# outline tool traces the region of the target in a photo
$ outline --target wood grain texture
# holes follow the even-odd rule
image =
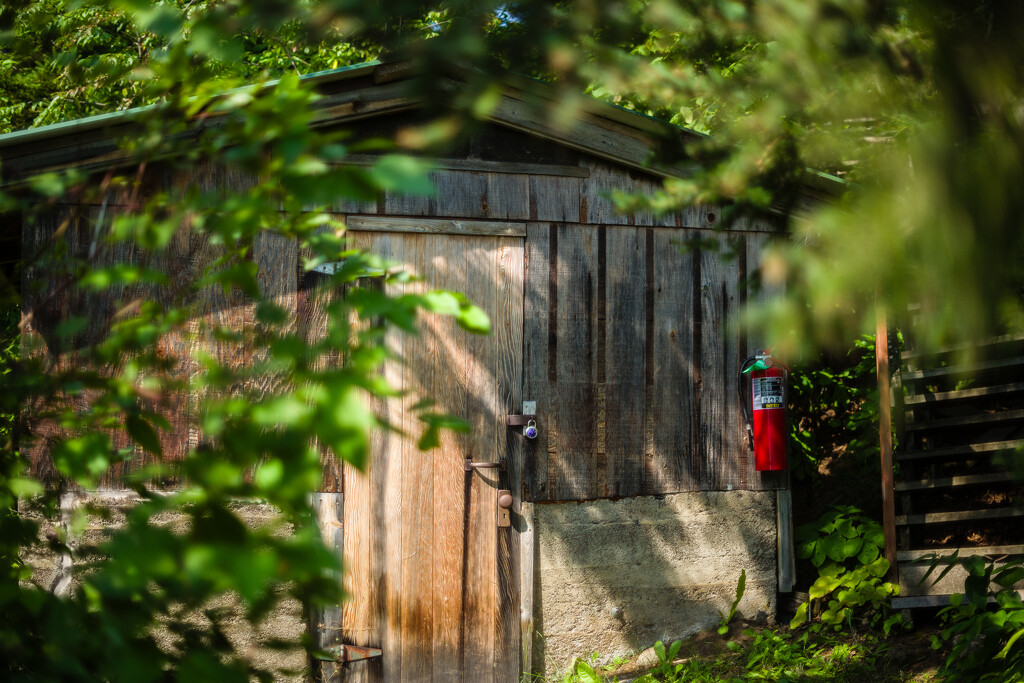
[[[651,412],[652,416],[652,454],[645,464],[645,492],[692,491],[699,487],[697,461],[694,455],[694,426],[700,415],[697,400],[697,369],[694,365],[694,342],[695,336],[693,270],[695,266],[695,255],[688,245],[691,234],[684,230],[663,230],[654,233],[654,263],[653,360],[654,364]]]
[[[433,593],[434,546],[433,454],[420,452],[411,440],[405,440],[402,447],[403,466],[402,497],[405,513],[402,520],[402,563],[401,568],[402,620],[401,625],[402,681],[423,681],[432,679],[434,626]],[[395,425],[412,437],[419,433],[420,427],[412,406],[423,397],[423,388],[430,385],[433,372],[429,335],[416,340],[408,339],[404,345],[402,387],[408,394],[402,398],[404,405],[401,422]],[[439,237],[433,235],[390,236],[400,246],[396,261],[406,265],[412,274],[430,278],[426,266],[435,255]],[[404,288],[405,292],[422,292],[428,289],[428,281],[412,282]]]
[[[520,575],[519,579],[520,591],[519,597],[520,605],[520,671],[527,676],[532,675],[533,671],[532,655],[533,649],[534,614],[534,582],[536,542],[534,530],[534,503],[523,501],[521,509],[520,550]]]
[[[348,216],[347,223],[349,230],[359,231],[404,232],[482,235],[526,236],[525,223],[472,220],[387,217],[383,216]]]
[[[581,193],[582,183],[580,178],[564,178],[541,176],[529,176],[528,218],[533,221],[577,222],[581,220]],[[586,169],[588,176],[590,169]]]
[[[597,401],[597,265],[597,234],[586,226],[560,225],[558,229],[558,238],[556,323],[557,347],[555,358],[558,379],[548,390],[557,393],[557,401],[551,401],[551,430],[555,437],[558,450],[558,460],[549,460],[549,490],[554,499],[575,499],[595,497],[598,472],[595,466],[597,435],[597,417],[593,408]]]
[[[441,446],[427,455],[434,461],[435,575],[432,596],[434,604],[435,626],[432,656],[435,680],[462,680],[464,652],[463,616],[464,606],[463,584],[467,553],[474,551],[467,544],[466,515],[468,476],[463,467],[467,446],[467,435],[446,431],[441,434]],[[437,401],[435,408],[438,412],[464,416],[470,408],[466,390],[469,368],[468,360],[461,357],[458,336],[449,319],[438,316],[423,316],[421,327],[425,342],[431,346],[430,378],[421,389]],[[446,250],[438,263],[428,259],[430,286],[464,291],[466,280],[464,268],[452,267],[450,250]]]
[[[318,350],[319,355],[312,360],[312,370],[319,371],[341,364],[342,359],[339,353],[316,348],[327,336],[329,324],[328,306],[344,294],[328,281],[305,271],[303,264],[315,254],[309,248],[303,247],[296,252],[295,279],[295,329],[298,336],[312,349]],[[343,492],[344,466],[335,454],[318,445],[320,451],[322,475],[321,490],[327,492]],[[330,228],[323,226],[319,231],[328,232]]]
[[[281,308],[287,316],[285,323],[271,328],[256,324],[256,333],[261,336],[268,335],[273,336],[257,340],[252,351],[251,363],[266,362],[268,353],[267,346],[274,337],[295,334],[296,324],[299,258],[297,240],[264,230],[256,236],[253,248],[253,259],[258,269],[257,280],[265,300]],[[280,393],[288,387],[283,373],[261,373],[256,377],[252,388],[254,401]]]
[[[486,202],[487,208],[486,215],[491,218],[502,220],[525,220],[530,218],[530,178],[526,175],[489,172],[486,177]]]
[[[436,189],[436,196],[430,199],[430,214],[436,216],[478,217],[483,218],[488,216],[488,173],[469,171],[437,170],[431,173]]]
[[[516,430],[502,427],[501,420],[504,414],[519,413],[522,409],[523,292],[524,264],[523,246],[520,240],[505,239],[498,246],[494,310],[500,314],[494,327],[497,404],[496,450],[500,461],[505,463],[505,469],[500,476],[500,488],[512,491],[513,501],[511,512],[515,525],[497,528],[497,602],[496,606],[494,678],[497,682],[515,683],[519,680],[520,634],[520,547],[518,535],[522,533],[522,454],[524,437]]]
[[[397,360],[386,363],[385,378],[404,393],[403,398],[380,405],[381,417],[410,436],[393,433],[374,441],[368,497],[360,492],[357,473],[346,471],[346,573],[351,587],[368,575],[370,586],[344,610],[345,633],[356,637],[358,623],[376,621],[376,636],[385,654],[378,668],[368,667],[358,680],[379,681],[517,680],[519,651],[517,538],[511,535],[502,546],[510,553],[499,567],[496,525],[496,490],[503,482],[490,470],[469,474],[464,471],[463,460],[518,459],[503,419],[513,401],[519,402],[523,249],[519,238],[350,231],[351,246],[369,249],[401,265],[421,279],[393,287],[396,294],[447,288],[462,291],[490,315],[495,333],[489,336],[469,335],[446,316],[422,315],[418,337],[389,332],[385,341]],[[464,416],[473,428],[468,434],[442,432],[440,448],[421,453],[412,438],[421,431],[414,405],[427,395],[437,400],[432,410]],[[367,528],[352,518],[353,497],[370,499]],[[372,538],[366,568],[353,555],[367,544],[348,535],[362,534]]]
[[[343,550],[343,518],[344,510],[343,493],[312,493],[311,498],[311,506],[325,546],[339,556]],[[342,644],[342,612],[341,605],[327,605],[311,609],[308,627],[315,646],[322,649]],[[318,683],[339,683],[345,680],[343,667],[335,663],[318,660],[312,660],[310,664],[314,681]],[[338,583],[342,584],[342,577],[338,575]]]
[[[702,235],[707,241],[714,240],[718,245],[718,250],[706,249],[701,251],[700,279],[694,282],[699,291],[694,293],[701,306],[700,346],[700,419],[694,453],[700,459],[700,490],[724,490],[736,487],[736,455],[739,448],[742,425],[739,418],[738,399],[733,388],[739,361],[738,342],[729,327],[737,310],[738,268],[735,261],[724,257],[722,252],[729,247],[725,238],[714,233]]]
[[[599,496],[637,496],[643,489],[646,415],[646,363],[655,361],[646,359],[646,273],[647,263],[646,228],[609,227],[606,231],[606,269],[605,296],[607,311],[597,313],[606,317],[606,333],[605,356],[598,361],[604,364],[605,386],[605,486],[595,491]]]
[[[646,194],[653,186],[654,180],[645,174],[625,169],[620,166],[592,157],[584,157],[583,165],[590,169],[590,176],[582,181],[583,201],[587,207],[586,222],[593,224],[649,226],[655,224],[653,213],[648,210],[635,211],[626,213],[618,212],[610,193],[617,191],[630,195]]]
[[[467,537],[466,570],[464,582],[464,632],[465,636],[464,669],[466,680],[493,680],[495,655],[496,565],[497,541],[496,500],[499,478],[495,470],[478,470],[470,474],[467,513]],[[466,386],[470,403],[477,407],[468,415],[470,426],[467,453],[474,461],[493,461],[496,457],[495,449],[498,433],[505,431],[503,415],[499,422],[496,357],[497,344],[494,336],[467,335],[463,341],[468,369]],[[467,242],[462,263],[470,264],[466,273],[466,293],[470,299],[480,302],[492,317],[492,324],[501,324],[499,312],[495,310],[496,284],[493,271],[495,255],[478,239]]]
[[[539,433],[537,438],[523,444],[523,500],[548,500],[548,460],[555,445],[549,419],[553,412],[553,404],[550,400],[548,358],[549,339],[551,260],[551,231],[558,228],[547,223],[529,223],[525,246],[526,256],[524,295],[523,366],[523,399],[537,402],[538,425]]]

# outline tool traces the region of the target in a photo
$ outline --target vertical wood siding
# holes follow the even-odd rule
[[[737,312],[747,296],[746,283],[768,234],[695,229],[529,222],[528,226],[526,289],[524,398],[537,400],[541,436],[528,446],[523,477],[531,500],[577,500],[699,490],[776,488],[776,480],[755,472],[748,454],[736,385],[738,363],[757,347],[733,328]]]

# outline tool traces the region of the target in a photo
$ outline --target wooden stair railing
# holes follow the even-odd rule
[[[948,604],[949,594],[963,591],[965,572],[956,567],[937,582],[941,569],[926,576],[933,562],[944,563],[955,551],[959,557],[980,556],[997,562],[1024,554],[1024,499],[1019,467],[1013,467],[1013,455],[1024,450],[1024,336],[1003,336],[967,346],[948,347],[926,356],[911,348],[901,354],[889,343],[892,388],[890,399],[896,441],[894,477],[890,488],[883,475],[883,485],[895,503],[895,515],[886,527],[887,536],[896,538],[895,575],[902,589],[891,605],[897,609]]]

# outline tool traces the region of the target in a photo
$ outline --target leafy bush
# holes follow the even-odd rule
[[[944,644],[953,643],[942,673],[947,681],[1024,681],[1024,648],[1019,645],[1024,633],[1024,604],[1019,593],[1011,587],[1024,578],[1024,560],[1013,560],[997,566],[994,562],[986,562],[980,557],[975,556],[959,560],[967,572],[964,593],[951,595],[951,604],[939,613],[945,625],[939,636],[934,638],[933,647],[939,648]]]
[[[823,356],[815,363],[794,367],[789,377],[790,429],[790,449],[792,470],[799,480],[812,477],[822,456],[828,451],[830,444],[846,444],[848,452],[858,454],[867,474],[873,475],[877,470],[879,444],[877,438],[878,408],[875,363],[875,336],[865,335],[858,339],[844,356],[831,358]]]
[[[887,615],[887,600],[898,593],[898,586],[882,580],[889,569],[889,561],[883,557],[884,535],[881,525],[864,515],[855,507],[837,507],[820,517],[816,523],[800,526],[795,531],[798,558],[810,559],[820,575],[809,590],[809,600],[827,600],[827,604],[820,616],[821,624],[841,629],[844,623],[851,625],[855,608],[869,606],[872,611],[871,625],[884,618],[882,625],[886,635],[892,626],[900,621],[899,615]],[[790,627],[796,628],[807,621],[809,602],[800,605]]]

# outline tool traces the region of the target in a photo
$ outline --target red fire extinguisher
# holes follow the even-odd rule
[[[783,470],[787,468],[786,389],[787,371],[775,362],[767,350],[748,358],[741,364],[738,380],[740,399],[748,432],[749,448],[754,451],[756,471]],[[747,410],[743,380],[745,373],[750,375],[751,411]]]

